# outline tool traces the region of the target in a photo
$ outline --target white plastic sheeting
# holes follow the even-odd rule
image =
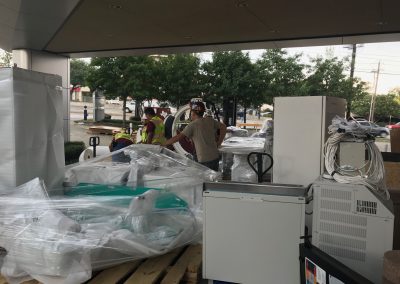
[[[159,146],[149,145],[133,145],[118,151],[73,166],[67,170],[64,184],[67,186],[60,191],[52,190],[49,194],[41,180],[35,179],[17,188],[0,187],[0,246],[7,251],[1,270],[10,283],[19,283],[30,278],[34,278],[44,283],[54,284],[63,283],[73,284],[84,282],[90,278],[92,271],[128,261],[167,253],[175,248],[197,240],[201,238],[202,226],[202,203],[201,195],[203,181],[215,181],[218,177],[218,173],[166,149]]]
[[[245,182],[250,182],[254,183],[257,182],[257,175],[248,163],[247,158],[248,154],[252,152],[265,152],[265,144],[266,140],[265,138],[251,137],[231,137],[223,142],[220,149],[220,153],[221,151],[223,156],[223,161],[222,166],[223,176],[229,176],[229,175],[225,173],[230,171],[230,180],[234,181]],[[250,162],[254,163],[254,157],[252,157]]]
[[[2,156],[0,160],[0,185],[15,186],[22,184],[36,177],[42,178],[48,186],[53,187],[62,182],[64,171],[64,149],[62,109],[62,100],[61,77],[59,76],[24,70],[17,68],[0,68],[0,134],[0,151]]]

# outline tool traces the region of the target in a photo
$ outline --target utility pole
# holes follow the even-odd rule
[[[350,92],[352,93],[354,84],[353,82],[355,65],[356,54],[357,48],[357,44],[353,44],[352,47],[352,55],[350,73],[350,79],[351,85]],[[351,110],[352,94],[349,97],[350,98],[350,102],[348,102],[347,112],[346,115],[347,119],[349,119],[351,115]]]
[[[370,109],[369,121],[371,122],[374,120],[374,116],[376,101],[376,97],[378,82],[380,71],[380,62],[379,60],[377,71],[373,71],[373,73],[376,73],[376,78],[374,75],[375,81],[374,92],[371,98]]]
[[[354,75],[355,63],[357,47],[357,44],[353,44],[352,49],[352,57],[351,62],[350,77],[351,81],[353,81]]]

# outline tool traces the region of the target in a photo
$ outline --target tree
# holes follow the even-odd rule
[[[345,63],[343,60],[339,60],[335,57],[329,59],[315,58],[310,61],[314,64],[308,68],[308,73],[310,74],[305,81],[304,90],[307,94],[315,96],[331,96],[343,98],[347,100],[347,116],[349,116],[352,108],[352,101],[363,98],[366,94],[366,88],[365,83],[355,78],[352,80],[344,75],[345,67]]]
[[[286,51],[279,49],[271,49],[265,51],[260,59],[256,63],[257,68],[262,77],[262,81],[264,89],[264,98],[266,103],[273,104],[273,98],[277,96],[297,96],[304,95],[304,91],[302,87],[305,76],[303,72],[304,64],[299,63],[301,53],[293,56],[288,56]]]
[[[72,59],[70,63],[70,82],[72,86],[70,92],[72,94],[77,86],[87,86],[88,84],[88,78],[92,68],[89,64],[82,60],[76,59]]]
[[[236,102],[245,107],[254,106],[258,106],[262,101],[262,93],[260,90],[260,77],[255,67],[251,62],[248,53],[243,53],[240,51],[232,52],[217,52],[213,54],[211,62],[206,62],[202,65],[203,83],[203,88],[207,99],[220,103],[222,100],[224,114],[223,115],[225,125],[234,125],[236,117]],[[233,122],[228,120],[229,117],[233,118]]]
[[[358,116],[367,117],[369,116],[371,99],[371,95],[367,94],[363,94],[365,95],[361,96],[355,100],[353,102],[352,107],[352,111],[354,115]]]
[[[12,55],[13,54],[4,50],[0,50],[0,67],[11,67]]]
[[[154,59],[147,56],[138,56],[136,57],[120,57],[98,58],[93,58],[91,64],[93,66],[93,70],[88,78],[89,84],[92,90],[100,90],[104,91],[107,98],[113,98],[120,97],[123,101],[123,122],[125,125],[126,116],[125,111],[126,105],[126,101],[129,96],[136,100],[136,106],[140,106],[141,102],[145,99],[151,99],[156,91],[157,87],[153,80],[155,71]],[[134,115],[138,115],[137,110]]]
[[[395,100],[399,103],[400,103],[400,87],[396,87],[398,88],[395,88],[389,91],[388,94],[391,94],[395,96]]]
[[[82,60],[78,59],[72,59],[70,63],[70,71],[71,69],[70,76],[70,81],[72,85],[77,86],[77,85],[86,86],[88,83],[87,79],[91,71],[91,65],[88,63]]]
[[[175,55],[169,55],[165,57],[161,57],[157,62],[158,72],[158,78],[159,88],[157,98],[162,101],[168,101],[173,105],[178,107],[183,104],[187,103],[193,97],[198,97],[200,92],[199,79],[200,60],[197,56],[190,54],[179,54]]]
[[[380,95],[376,96],[376,100],[375,111],[374,115],[377,120],[383,121],[387,121],[390,116],[396,117],[400,117],[400,104],[397,100],[396,95],[392,94],[385,95]],[[360,98],[354,101],[353,106],[353,112],[358,115],[366,117],[368,116],[370,111],[371,95],[365,95]]]

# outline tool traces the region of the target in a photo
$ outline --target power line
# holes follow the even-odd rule
[[[374,71],[372,70],[369,71],[365,70],[355,70],[355,73],[374,73]],[[393,73],[381,72],[378,74],[383,75],[391,75],[400,76],[400,73]]]

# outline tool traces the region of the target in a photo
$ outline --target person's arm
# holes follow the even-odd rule
[[[154,132],[149,132],[147,138],[146,144],[152,144],[152,141],[154,136]]]
[[[222,143],[226,135],[226,132],[227,128],[225,124],[220,122],[219,123],[219,134],[217,143],[218,147],[221,146]]]
[[[182,132],[178,134],[166,141],[163,145],[164,146],[168,146],[173,144],[177,142],[185,137],[186,137]]]
[[[150,122],[148,122],[147,129],[146,128],[147,134],[147,139],[146,144],[152,144],[152,141],[154,137],[155,127],[154,123]]]

